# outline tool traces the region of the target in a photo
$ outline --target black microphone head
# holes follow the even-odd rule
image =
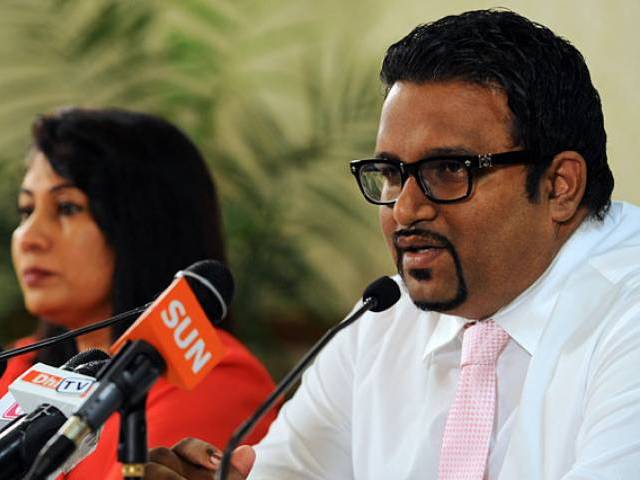
[[[184,276],[208,318],[215,324],[220,323],[226,315],[234,294],[234,280],[228,268],[221,262],[214,260],[203,260],[195,263],[183,271],[178,272],[175,276]]]
[[[89,376],[96,378],[98,377],[98,373],[106,366],[110,365],[110,358],[106,358],[106,359],[90,361],[77,366],[78,367],[73,368],[73,372],[76,373]]]
[[[387,276],[382,276],[370,284],[365,290],[363,294],[363,301],[371,298],[375,299],[375,304],[370,310],[374,312],[380,312],[386,310],[396,303],[399,299],[401,294],[400,289],[397,283]]]
[[[60,368],[71,371],[78,371],[75,369],[89,363],[106,360],[110,359],[110,356],[105,352],[99,349],[91,349],[84,351],[77,354],[63,364]]]

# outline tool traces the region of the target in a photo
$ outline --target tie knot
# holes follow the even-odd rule
[[[461,362],[461,366],[472,364],[495,364],[501,352],[509,339],[509,334],[492,320],[486,321],[479,321],[465,329],[463,335]]]

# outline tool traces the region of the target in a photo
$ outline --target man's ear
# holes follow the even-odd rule
[[[552,220],[559,223],[564,223],[573,219],[577,212],[585,192],[587,179],[587,164],[582,155],[575,151],[564,151],[555,155],[544,176],[544,184],[542,194],[547,196]]]

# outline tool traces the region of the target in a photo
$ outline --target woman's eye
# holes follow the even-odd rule
[[[83,207],[77,204],[70,202],[63,202],[58,205],[58,213],[62,215],[68,216],[69,215],[73,215],[82,211]]]

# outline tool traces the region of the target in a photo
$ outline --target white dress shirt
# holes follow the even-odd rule
[[[640,208],[615,202],[604,222],[586,221],[568,240],[545,273],[531,287],[492,317],[512,337],[499,359],[495,426],[491,441],[487,480],[640,480]],[[300,389],[282,409],[266,438],[257,446],[257,459],[250,480],[328,479],[387,480],[436,480],[444,425],[458,382],[463,318],[418,310],[404,291],[400,301],[386,312],[369,313],[335,337],[305,374]]]

